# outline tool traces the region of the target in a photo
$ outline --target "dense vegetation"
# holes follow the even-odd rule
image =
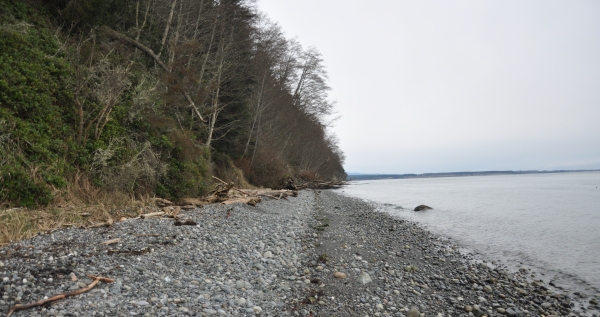
[[[280,187],[284,179],[301,175],[331,179],[344,178],[343,157],[334,137],[327,132],[332,116],[332,104],[328,98],[327,76],[319,53],[314,48],[304,49],[296,41],[286,39],[278,26],[256,12],[251,3],[241,0],[0,0],[0,204],[11,206],[34,206],[47,205],[78,182],[90,182],[96,190],[125,192],[131,195],[155,195],[171,199],[203,195],[209,190],[211,174],[241,184],[271,187]]]

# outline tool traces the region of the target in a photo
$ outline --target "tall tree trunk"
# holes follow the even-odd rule
[[[211,148],[210,147],[212,141],[214,130],[215,125],[219,110],[219,97],[221,84],[221,80],[223,68],[224,60],[224,44],[222,42],[220,52],[221,50],[221,55],[219,65],[217,71],[216,87],[216,91],[213,97],[211,113],[211,116],[209,124],[209,130],[206,143],[207,147]]]
[[[307,60],[302,68],[302,72],[296,88],[293,96],[293,100],[296,106],[299,108],[301,107],[300,102],[300,95],[302,92],[303,87],[305,80],[308,75],[309,65],[308,61]]]
[[[83,104],[79,99],[78,97],[75,97],[75,100],[78,107],[78,121],[79,119],[78,127],[77,144],[81,145],[82,143],[84,127],[84,115]]]
[[[170,54],[169,58],[168,63],[169,72],[172,72],[173,64],[175,58],[176,48],[178,44],[180,36],[180,31],[182,23],[183,15],[182,9],[183,7],[183,1],[180,1],[179,11],[177,23],[177,26],[175,30],[175,34],[170,46]]]
[[[207,51],[200,70],[200,73],[198,81],[200,83],[198,86],[198,90],[199,92],[202,86],[202,82],[206,69],[208,61],[214,40],[217,24],[217,18],[215,18],[215,20],[211,34],[211,37],[209,43],[208,49]]]
[[[138,41],[141,34],[141,30],[145,27],[147,20],[148,15],[152,0],[148,0],[148,1],[144,15],[144,19],[141,26],[139,26],[139,9],[140,1],[138,0],[136,4],[136,19],[135,17],[136,23],[136,35],[135,40]]]
[[[158,54],[156,54],[160,57],[165,45],[166,41],[172,21],[177,1],[178,0],[174,0],[171,7],[170,12],[168,17],[163,35],[161,42],[161,46]]]
[[[259,141],[259,137],[260,127],[262,116],[262,112],[259,116],[258,120],[256,137],[255,140],[252,157],[250,162],[250,166],[252,166],[255,158],[257,147],[258,149]]]
[[[258,97],[257,104],[254,116],[251,127],[245,147],[243,154],[243,156],[246,156],[252,137],[253,132],[257,122],[259,116],[262,112],[261,107],[262,109],[262,102],[264,91],[264,87],[265,83],[266,73],[265,73],[262,78]]]
[[[201,0],[197,18],[193,34],[192,39],[195,40],[197,39],[197,35],[202,15],[202,12],[204,4],[204,0]],[[190,54],[188,60],[186,68],[189,69],[191,64],[192,59],[194,54]]]

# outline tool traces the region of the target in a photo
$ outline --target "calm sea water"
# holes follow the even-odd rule
[[[364,181],[353,182],[342,190],[345,195],[362,198],[379,204],[382,209],[394,215],[420,223],[431,231],[450,238],[476,252],[484,254],[486,259],[503,261],[508,265],[522,263],[544,273],[546,277],[568,287],[583,287],[592,292],[599,292],[600,286],[600,172],[570,173],[434,178]],[[415,206],[425,204],[435,208],[424,212],[413,212]]]

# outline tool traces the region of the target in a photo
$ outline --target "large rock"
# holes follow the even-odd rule
[[[426,205],[420,205],[416,207],[415,207],[414,211],[421,211],[425,210],[434,209]]]
[[[472,310],[473,315],[477,317],[482,317],[480,316],[484,315],[484,311],[481,309],[479,305],[473,305]]]
[[[367,272],[363,272],[359,278],[359,283],[365,285],[372,282],[372,280],[370,276]]]
[[[420,317],[420,311],[415,308],[411,308],[406,315],[406,317]]]

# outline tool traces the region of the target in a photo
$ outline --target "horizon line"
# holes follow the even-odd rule
[[[562,169],[558,170],[496,170],[474,171],[466,171],[444,172],[437,172],[415,173],[370,173],[350,172],[346,172],[347,175],[367,175],[390,176],[420,175],[445,174],[450,174],[473,173],[542,173],[565,172],[591,172],[600,171],[600,169],[579,169],[575,170]]]

